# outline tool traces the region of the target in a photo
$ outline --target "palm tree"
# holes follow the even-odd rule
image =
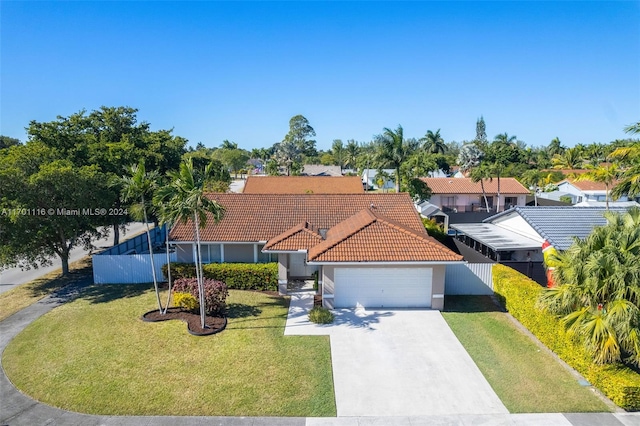
[[[600,166],[586,165],[589,171],[577,176],[575,180],[580,181],[590,181],[604,183],[605,187],[605,199],[606,209],[609,210],[609,200],[610,196],[609,189],[617,180],[620,176],[620,170],[616,163],[605,166]]]
[[[423,149],[432,154],[445,153],[447,149],[444,139],[440,136],[440,128],[435,133],[430,130],[429,129],[424,137],[419,140],[423,143]]]
[[[286,139],[278,144],[274,154],[275,159],[278,163],[280,165],[285,167],[287,172],[287,176],[290,176],[295,164],[299,164],[302,160],[302,151],[298,144],[290,140]]]
[[[537,206],[537,195],[539,188],[540,183],[544,180],[542,174],[539,170],[531,169],[524,172],[521,179],[523,184],[533,192],[534,196],[534,205]]]
[[[560,154],[555,154],[552,158],[553,169],[559,169],[568,170],[579,169],[583,166],[582,150],[579,148],[573,147],[575,148],[569,148],[565,150]]]
[[[553,157],[554,155],[561,154],[563,153],[565,149],[561,144],[561,140],[560,142],[559,138],[555,137],[550,143],[547,149],[548,154]]]
[[[224,207],[206,196],[205,191],[208,180],[214,175],[213,164],[207,165],[204,171],[194,170],[192,161],[188,160],[180,164],[179,171],[169,172],[170,183],[157,191],[156,201],[161,207],[161,216],[166,221],[174,223],[181,222],[185,224],[191,220],[193,224],[196,244],[196,278],[198,283],[201,320],[201,326],[205,329],[205,307],[203,277],[200,237],[200,229],[206,226],[209,213],[216,223],[221,219],[224,213]]]
[[[405,140],[403,136],[403,128],[400,124],[395,131],[385,127],[383,134],[378,138],[377,149],[377,158],[380,163],[389,165],[395,169],[395,186],[396,192],[400,192],[400,165],[417,149],[418,145],[417,141],[413,140]]]
[[[553,256],[554,266],[553,275],[556,286],[545,291],[539,302],[543,308],[560,317],[568,332],[580,338],[597,363],[610,363],[624,361],[640,366],[640,264],[637,260],[640,256],[640,209],[634,208],[623,214],[606,212],[605,216],[609,223],[605,226],[597,228],[584,240],[576,240],[568,250]]]
[[[480,182],[483,195],[484,203],[487,213],[491,212],[489,207],[485,189],[484,184],[484,180],[487,179],[490,181],[492,181],[491,169],[483,164],[481,164],[477,167],[471,169],[470,177],[474,183]]]
[[[630,146],[620,147],[617,148],[610,154],[609,159],[618,160],[626,167],[622,170],[619,183],[613,189],[612,196],[619,197],[625,194],[630,197],[634,197],[640,194],[640,142],[636,142]],[[636,134],[640,133],[640,122],[625,128],[626,133]]]
[[[132,217],[143,220],[145,224],[147,239],[149,250],[153,281],[159,310],[162,312],[162,307],[155,267],[154,256],[147,215],[147,202],[151,200],[156,189],[159,176],[156,171],[146,172],[144,162],[142,161],[137,165],[130,166],[130,176],[123,176],[120,180],[122,189],[121,190],[123,201],[132,205],[131,212]]]
[[[360,152],[360,148],[355,140],[348,140],[345,150],[345,157],[344,161],[345,163],[345,167],[352,168],[352,169],[356,167],[358,158]]]
[[[339,139],[335,139],[333,142],[331,152],[334,158],[335,162],[337,162],[341,172],[343,168],[345,162],[346,152],[343,142]]]
[[[497,176],[497,193],[496,212],[500,212],[501,183],[500,178],[510,158],[511,150],[515,146],[517,139],[516,135],[510,136],[506,133],[496,135],[493,142],[490,146],[490,156],[492,160],[492,164],[490,165],[492,172]]]

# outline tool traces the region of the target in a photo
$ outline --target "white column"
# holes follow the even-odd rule
[[[258,263],[258,244],[256,243],[257,244],[253,244],[254,252],[254,263]]]
[[[225,259],[224,261],[224,244],[222,243],[220,243],[220,249],[221,259],[221,263],[224,263]]]

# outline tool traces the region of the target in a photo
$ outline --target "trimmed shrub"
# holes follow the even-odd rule
[[[334,320],[334,315],[327,309],[323,307],[318,306],[314,306],[309,312],[308,317],[310,321],[319,324],[331,324]]]
[[[226,299],[228,296],[227,286],[223,282],[206,278],[204,280],[204,290],[205,312],[209,315],[217,316],[224,315],[226,310]],[[194,278],[181,278],[174,281],[174,292],[179,293],[188,293],[198,301],[199,300],[199,296],[197,280]]]
[[[190,293],[186,292],[174,292],[173,297],[174,305],[188,311],[197,311],[199,307],[199,303],[197,298]]]
[[[555,316],[537,308],[536,304],[543,289],[537,283],[516,271],[503,265],[497,264],[493,266],[493,278],[494,290],[498,298],[511,314],[515,318],[537,337],[544,344],[568,364],[582,375],[616,404],[628,411],[640,411],[640,374],[622,364],[609,364],[605,365],[595,364],[584,348],[581,342],[570,336],[565,332],[565,328]]]
[[[278,275],[278,268],[277,263],[256,264],[238,263],[214,263],[203,265],[203,271],[205,278],[208,278],[221,281],[226,284],[228,289],[269,291],[277,291]],[[172,277],[175,281],[180,278],[195,278],[195,265],[184,263],[171,263],[171,269]],[[166,264],[163,268],[163,272],[166,277]]]

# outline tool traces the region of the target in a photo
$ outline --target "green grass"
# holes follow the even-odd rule
[[[328,336],[282,336],[289,303],[285,299],[256,292],[230,291],[229,303],[230,311],[227,329],[217,335],[198,337],[188,334],[185,323],[178,321],[147,323],[140,320],[142,314],[154,308],[154,292],[147,286],[89,286],[82,297],[53,310],[30,325],[11,342],[4,352],[3,365],[10,380],[22,391],[38,400],[57,407],[85,413],[119,415],[218,415],[241,416],[336,416]]]
[[[15,287],[7,292],[0,294],[0,320],[4,319],[34,303],[54,292],[70,284],[93,279],[91,263],[91,258],[88,256],[69,265],[70,274],[65,277],[61,275],[62,270],[58,269],[30,282]]]
[[[465,296],[454,297],[448,296],[445,305],[444,318],[508,410],[513,413],[540,412],[606,412],[611,411],[591,390],[578,384],[577,379],[561,366],[553,356],[541,349],[526,335],[519,330],[503,312],[499,312],[489,297]]]

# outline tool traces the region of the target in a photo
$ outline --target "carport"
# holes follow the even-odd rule
[[[512,260],[514,252],[531,252],[540,251],[542,243],[517,233],[490,223],[474,223],[472,224],[454,224],[449,227],[456,231],[455,238],[478,252],[491,259],[498,262]],[[523,258],[527,257],[525,253]]]

